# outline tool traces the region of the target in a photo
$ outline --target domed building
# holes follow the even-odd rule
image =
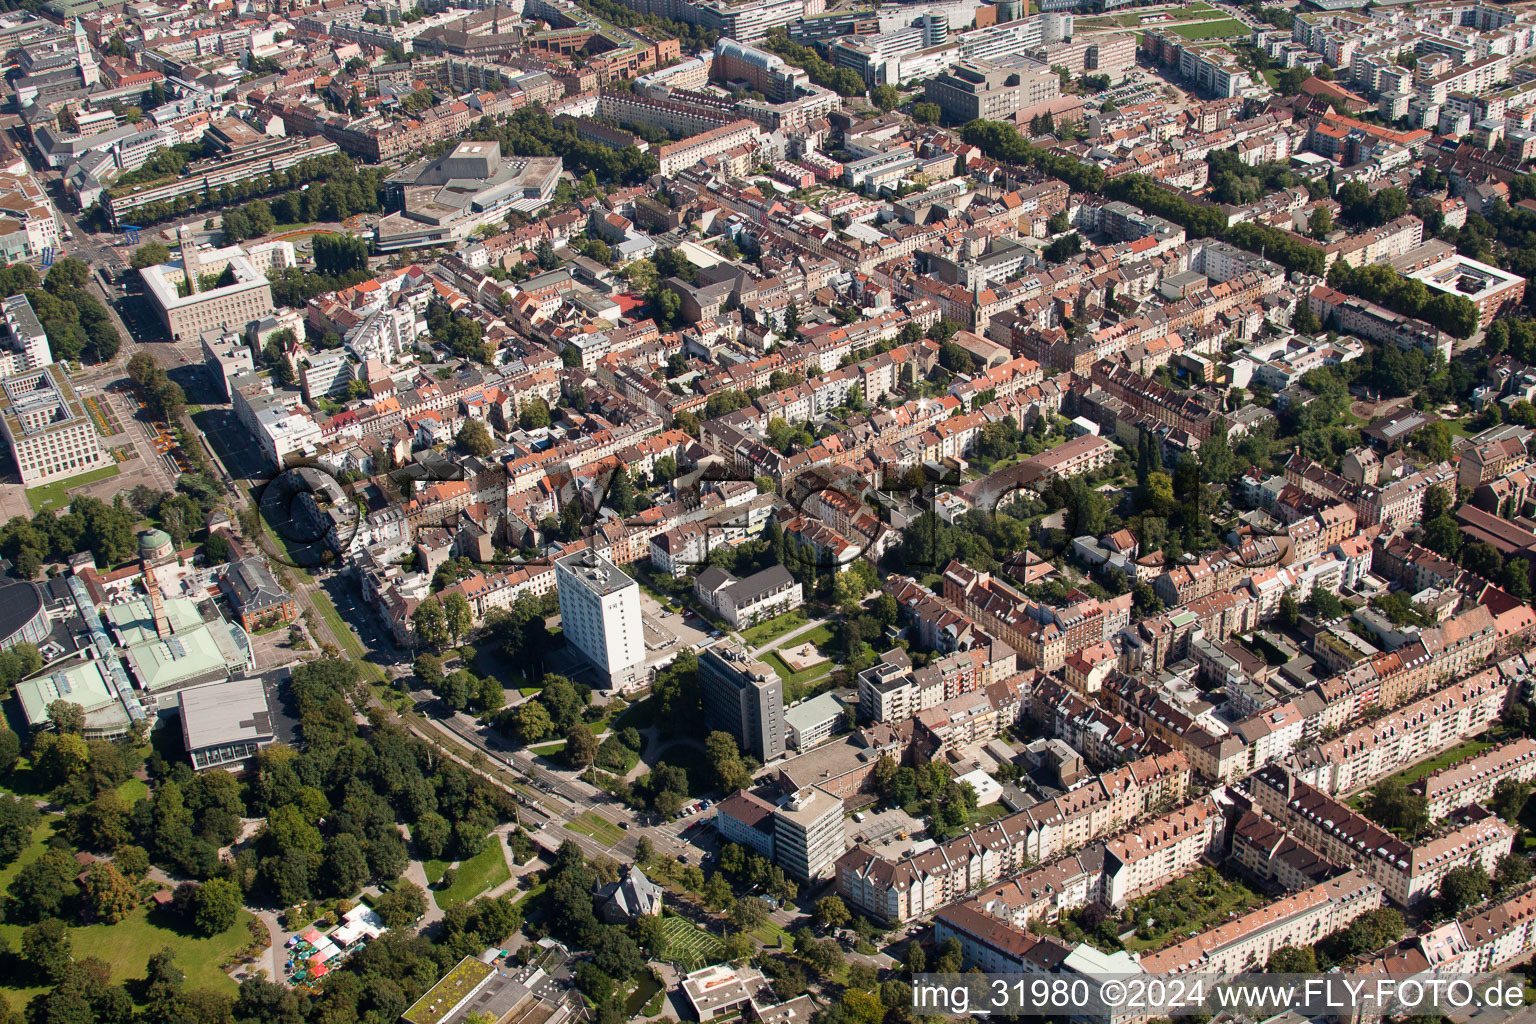
[[[31,582],[0,576],[0,649],[8,649],[22,642],[38,643],[45,639],[51,630],[43,597],[37,586]]]
[[[149,529],[141,533],[139,537],[139,557],[142,562],[152,563],[172,557],[175,552],[174,543],[170,535],[161,529]]]

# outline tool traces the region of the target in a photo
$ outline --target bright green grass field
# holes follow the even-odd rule
[[[483,850],[475,856],[459,864],[455,871],[455,881],[448,889],[435,891],[433,895],[439,907],[445,910],[460,903],[468,902],[484,892],[507,880],[510,876],[499,837],[493,837]],[[425,861],[423,867],[429,882],[435,885],[442,878],[450,863],[442,861]]]
[[[74,957],[94,956],[109,964],[113,981],[143,977],[148,958],[165,946],[171,949],[189,987],[233,994],[237,985],[220,967],[225,958],[245,948],[252,939],[247,925],[254,917],[242,909],[231,929],[212,937],[191,936],[152,922],[148,906],[139,906],[127,919],[114,925],[98,924],[71,928],[69,933]],[[14,862],[0,870],[0,890],[6,889],[22,867],[40,857],[61,818],[49,815],[34,833],[33,842]],[[20,1011],[31,997],[45,990],[38,988],[4,988],[0,991],[11,1006]],[[17,950],[25,925],[21,923],[0,924],[0,938]]]
[[[1214,38],[1241,37],[1249,35],[1251,30],[1241,22],[1234,19],[1217,19],[1196,22],[1192,22],[1163,27],[1190,40]]]
[[[103,467],[72,477],[26,490],[27,499],[35,511],[58,510],[69,503],[67,493],[70,489],[116,476],[121,472],[117,465]]]

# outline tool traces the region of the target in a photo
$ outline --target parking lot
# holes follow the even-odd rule
[[[657,600],[642,590],[640,596],[648,665],[655,666],[670,662],[682,648],[696,646],[710,639],[709,632],[689,624],[690,620],[698,623],[685,613],[666,612]]]
[[[912,838],[925,828],[923,821],[914,818],[898,807],[876,813],[864,812],[865,820],[860,823],[850,818],[846,824],[848,834],[854,842],[862,842],[879,848],[881,855],[890,859],[898,859],[911,849],[917,840]],[[899,838],[905,832],[906,839]]]

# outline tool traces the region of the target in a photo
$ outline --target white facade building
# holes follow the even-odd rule
[[[590,549],[570,554],[556,560],[556,581],[564,636],[602,673],[607,688],[626,692],[633,691],[646,683],[645,652],[638,583],[605,558]]]

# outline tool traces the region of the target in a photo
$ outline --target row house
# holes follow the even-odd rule
[[[1386,897],[1402,907],[1412,907],[1433,896],[1445,874],[1456,867],[1476,864],[1492,874],[1498,858],[1510,851],[1515,831],[1500,819],[1486,812],[1469,815],[1462,824],[1413,847],[1336,799],[1297,778],[1281,766],[1269,765],[1248,778],[1247,788],[1254,801],[1281,826],[1335,862],[1353,864],[1383,887]]]
[[[1207,857],[1219,858],[1223,847],[1227,821],[1220,791],[1137,826],[1105,843],[1103,892],[1105,904],[1113,908],[1122,908],[1132,900],[1189,872]]]
[[[1181,799],[1189,786],[1189,764],[1180,754],[1151,756],[1100,777],[1076,790],[999,820],[940,846],[893,862],[862,843],[839,858],[835,866],[836,892],[852,907],[893,925],[931,914],[942,906],[1024,869],[1027,864],[1045,862],[1122,828],[1163,801]]]
[[[1488,729],[1503,715],[1510,688],[1509,680],[1497,669],[1491,668],[1437,690],[1408,705],[1318,745],[1299,751],[1295,770],[1299,778],[1329,793],[1353,792]],[[1330,706],[1343,708],[1347,720],[1369,705],[1347,692],[1336,695]]]
[[[1506,781],[1523,784],[1536,777],[1536,739],[1522,737],[1437,771],[1414,784],[1412,788],[1425,799],[1428,816],[1433,820],[1443,817],[1455,810],[1469,805],[1486,803],[1500,784]]]

